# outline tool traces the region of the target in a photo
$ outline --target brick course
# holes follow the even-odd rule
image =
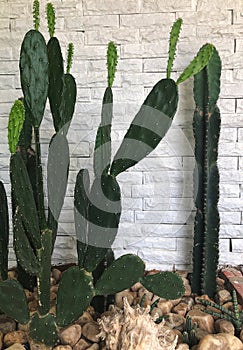
[[[53,263],[68,262],[76,260],[72,202],[73,191],[77,171],[84,166],[91,170],[95,133],[100,120],[100,111],[103,92],[106,86],[106,45],[112,39],[118,44],[119,60],[117,74],[114,85],[114,98],[113,153],[118,146],[129,124],[149,90],[166,72],[169,30],[172,22],[180,16],[184,20],[172,77],[177,77],[205,42],[212,42],[218,49],[222,59],[222,86],[219,104],[221,110],[222,126],[219,148],[220,188],[220,200],[219,205],[221,222],[220,239],[220,264],[243,264],[243,258],[243,64],[242,55],[243,7],[242,0],[175,0],[171,2],[164,0],[82,0],[55,0],[57,20],[56,35],[60,40],[65,58],[67,43],[73,41],[75,49],[73,72],[77,80],[78,92],[76,109],[69,135],[71,159],[68,189],[60,222],[59,233],[53,258]],[[117,178],[121,185],[124,207],[117,239],[114,245],[116,255],[133,252],[145,259],[148,268],[190,268],[193,231],[192,179],[194,166],[193,151],[192,120],[194,104],[192,96],[192,79],[179,87],[180,101],[179,108],[172,127],[164,140],[148,158]],[[5,182],[8,195],[10,191],[8,168],[9,156],[7,144],[7,118],[13,101],[21,96],[18,67],[18,58],[22,37],[32,25],[32,7],[28,0],[0,0],[0,179]],[[53,131],[51,118],[48,110],[41,130],[44,174],[46,169],[47,142]],[[41,30],[48,39],[44,12],[47,1],[41,2]],[[11,249],[10,260],[14,265],[14,256]]]

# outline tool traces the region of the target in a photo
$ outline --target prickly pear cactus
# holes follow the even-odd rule
[[[9,234],[9,223],[8,208],[8,204],[6,192],[3,184],[1,180],[0,183],[0,199],[1,197],[0,204],[0,279],[5,281],[8,277],[8,254]]]
[[[16,100],[12,108],[11,109],[9,117],[8,130],[8,140],[10,152],[12,154],[16,152],[17,144],[18,146],[20,136],[23,126],[25,118],[25,110],[23,102],[20,100]]]

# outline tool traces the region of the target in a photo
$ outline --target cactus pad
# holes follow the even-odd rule
[[[0,206],[0,258],[0,279],[4,280],[8,278],[8,253],[9,233],[9,225],[8,206],[7,197],[5,189],[3,184],[1,180],[0,182],[0,199],[1,197]]]
[[[8,137],[9,147],[11,154],[15,153],[23,126],[25,117],[25,110],[23,102],[19,100],[16,100],[11,110],[9,118],[8,129]]]
[[[40,317],[36,312],[32,317],[31,319],[29,333],[31,338],[37,342],[40,343],[44,344],[47,346],[53,346],[57,344],[58,342],[58,336],[57,327],[56,327],[54,315],[50,314],[43,316]]]

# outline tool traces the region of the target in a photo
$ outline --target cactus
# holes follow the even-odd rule
[[[194,293],[206,293],[212,298],[216,291],[216,273],[218,265],[218,259],[219,251],[218,247],[219,237],[219,215],[217,207],[219,196],[219,176],[217,164],[218,148],[218,144],[220,129],[220,113],[216,104],[219,95],[220,89],[221,62],[218,53],[214,47],[212,56],[206,67],[194,77],[194,96],[196,104],[196,109],[194,115],[193,126],[195,141],[195,156],[196,160],[195,179],[195,197],[196,213],[194,231],[193,266],[193,270],[192,289]]]
[[[198,344],[198,341],[196,337],[196,333],[197,325],[196,323],[192,324],[192,320],[190,316],[188,316],[187,315],[186,320],[185,328],[182,334],[182,342],[188,344],[190,348]]]
[[[67,60],[66,73],[69,74],[70,74],[70,70],[71,70],[72,63],[74,51],[74,47],[73,43],[69,43],[68,48],[67,56]]]
[[[8,277],[8,255],[9,233],[9,223],[8,208],[8,204],[6,192],[3,184],[1,180],[0,183],[0,199],[1,197],[0,204],[0,224],[1,222],[0,229],[0,279],[5,281]]]
[[[9,118],[8,129],[8,140],[10,152],[12,154],[16,152],[17,145],[18,145],[21,132],[23,127],[25,116],[25,110],[23,102],[19,100],[16,100],[11,110]]]
[[[48,29],[50,37],[53,37],[55,32],[55,26],[56,22],[55,17],[55,10],[53,4],[49,3],[48,3],[46,7],[47,20],[48,24]]]
[[[55,321],[55,318],[53,314],[49,314],[42,316],[40,316],[36,313],[35,312],[31,319],[29,326],[29,332],[30,338],[38,342],[39,343],[45,344],[47,346],[53,346],[53,345],[58,343],[58,333]]]
[[[202,311],[205,312],[217,318],[224,319],[230,321],[235,327],[235,328],[237,335],[239,335],[242,328],[243,322],[243,310],[239,310],[239,309],[236,292],[233,288],[232,294],[233,304],[233,309],[232,311],[223,306],[213,302],[207,300],[201,299],[198,300],[201,304],[205,306],[209,306],[219,310],[219,312],[217,312],[207,308]]]
[[[182,19],[180,18],[173,24],[170,35],[169,52],[169,57],[167,67],[167,79],[170,79],[172,69],[176,51],[177,44],[179,37],[180,32],[182,23]]]

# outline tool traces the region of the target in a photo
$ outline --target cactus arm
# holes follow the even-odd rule
[[[169,52],[169,57],[167,67],[167,79],[170,79],[172,69],[175,56],[177,43],[178,41],[182,23],[182,19],[180,17],[173,25],[170,33]]]
[[[94,159],[94,166],[95,176],[100,176],[104,173],[107,174],[110,166],[111,158],[111,124],[113,113],[113,95],[111,87],[107,87],[104,94],[102,105],[101,122],[98,129],[95,142]]]
[[[179,275],[175,273],[171,272],[162,272],[152,275],[145,276],[140,279],[140,281],[145,288],[161,298],[170,299],[175,299],[179,298],[184,295],[185,290],[183,282]]]
[[[38,289],[38,300],[39,304],[38,307],[38,311],[40,315],[44,315],[48,313],[50,308],[50,269],[51,265],[52,243],[52,231],[47,229],[41,234],[42,248],[38,252],[38,256],[40,263],[40,272],[37,279]]]
[[[179,77],[176,83],[178,85],[194,75],[200,72],[208,63],[212,56],[214,50],[214,46],[211,44],[204,44],[200,49],[196,56],[191,62],[185,69]]]
[[[70,267],[63,275],[59,287],[57,295],[56,316],[56,321],[59,327],[63,327],[68,325],[82,315],[89,305],[94,295],[94,288],[92,282],[93,280],[91,274],[87,273],[84,269],[81,270],[77,267]]]
[[[70,72],[72,65],[74,51],[74,47],[73,43],[69,43],[68,46],[67,56],[67,60],[66,73],[69,74],[70,74]]]
[[[18,322],[22,324],[28,323],[29,319],[29,314],[27,301],[25,293],[20,283],[13,279],[9,279],[0,282],[0,307],[1,311]]]
[[[178,101],[178,92],[176,84],[172,79],[162,79],[155,85],[144,102],[142,106],[132,122],[123,140],[121,145],[116,154],[112,163],[110,172],[112,176],[116,176],[130,167],[134,165],[148,155],[152,151],[155,149],[168,130],[170,126],[177,109]]]
[[[134,284],[144,275],[145,269],[145,265],[143,261],[137,256],[132,254],[127,254],[122,256],[110,264],[110,266],[106,269],[98,280],[95,285],[96,295],[105,295],[114,294],[132,286]]]
[[[14,249],[18,263],[20,264],[23,270],[27,273],[31,275],[38,275],[40,271],[40,266],[33,249],[30,244],[29,240],[26,234],[24,226],[22,221],[21,214],[17,206],[14,216],[13,221],[13,227]]]
[[[12,154],[16,152],[16,149],[19,142],[19,140],[23,126],[25,117],[25,110],[23,102],[19,100],[16,100],[12,108],[9,116],[8,131],[8,140],[10,152]]]
[[[58,333],[55,321],[55,318],[53,314],[48,314],[44,316],[39,316],[38,313],[34,313],[34,314],[31,319],[29,328],[29,332],[31,339],[32,339],[39,343],[44,344],[48,347],[52,347],[58,343]]]
[[[60,108],[60,121],[57,128],[57,131],[59,131],[66,135],[72,119],[74,113],[76,100],[77,93],[77,89],[76,84],[74,77],[70,74],[65,74],[63,78],[64,83],[63,90],[63,94],[61,103]]]
[[[60,119],[60,107],[62,99],[63,92],[64,86],[64,74],[63,59],[59,42],[57,38],[53,37],[48,41],[47,48],[48,57],[49,65],[49,82],[48,95],[54,126],[56,133],[59,129]]]
[[[55,26],[56,22],[55,15],[55,10],[53,4],[49,3],[46,6],[46,10],[48,26],[48,30],[51,38],[52,36],[53,38],[55,31]]]
[[[36,207],[37,209],[39,220],[40,229],[43,230],[47,227],[46,217],[45,214],[44,197],[43,180],[42,169],[41,156],[40,137],[39,132],[39,128],[34,128],[34,132],[36,151],[36,158],[35,156],[36,164],[36,184],[37,194],[36,192],[37,199],[36,203],[37,203]]]
[[[25,101],[31,113],[32,119],[32,125],[35,127],[39,127],[41,123],[44,113],[48,91],[48,62],[47,49],[44,37],[40,32],[31,29],[25,36],[21,47],[20,60],[19,64],[20,70],[21,85],[24,95]]]
[[[20,148],[21,153],[24,158],[27,164],[28,159],[27,158],[27,150],[31,148],[32,138],[32,130],[31,117],[31,113],[29,110],[27,105],[24,100],[23,100],[25,112],[25,117],[22,130],[19,138],[19,142],[18,145]]]
[[[0,204],[0,223],[1,221],[0,230],[0,279],[5,280],[8,278],[8,255],[9,233],[9,225],[8,206],[7,197],[5,189],[3,184],[1,180],[0,182],[0,199],[1,197]]]
[[[27,171],[24,162],[19,153],[16,153],[11,156],[10,163],[10,174],[13,196],[15,203],[19,208],[23,221],[25,227],[28,233],[28,237],[31,243],[35,249],[40,249],[41,245],[38,216],[34,199],[31,185]]]
[[[34,27],[37,32],[39,28],[39,2],[38,0],[34,0],[33,7],[33,15]]]
[[[112,87],[114,81],[116,70],[118,59],[117,49],[114,43],[113,42],[109,42],[107,52],[107,59],[108,77],[108,87]]]

